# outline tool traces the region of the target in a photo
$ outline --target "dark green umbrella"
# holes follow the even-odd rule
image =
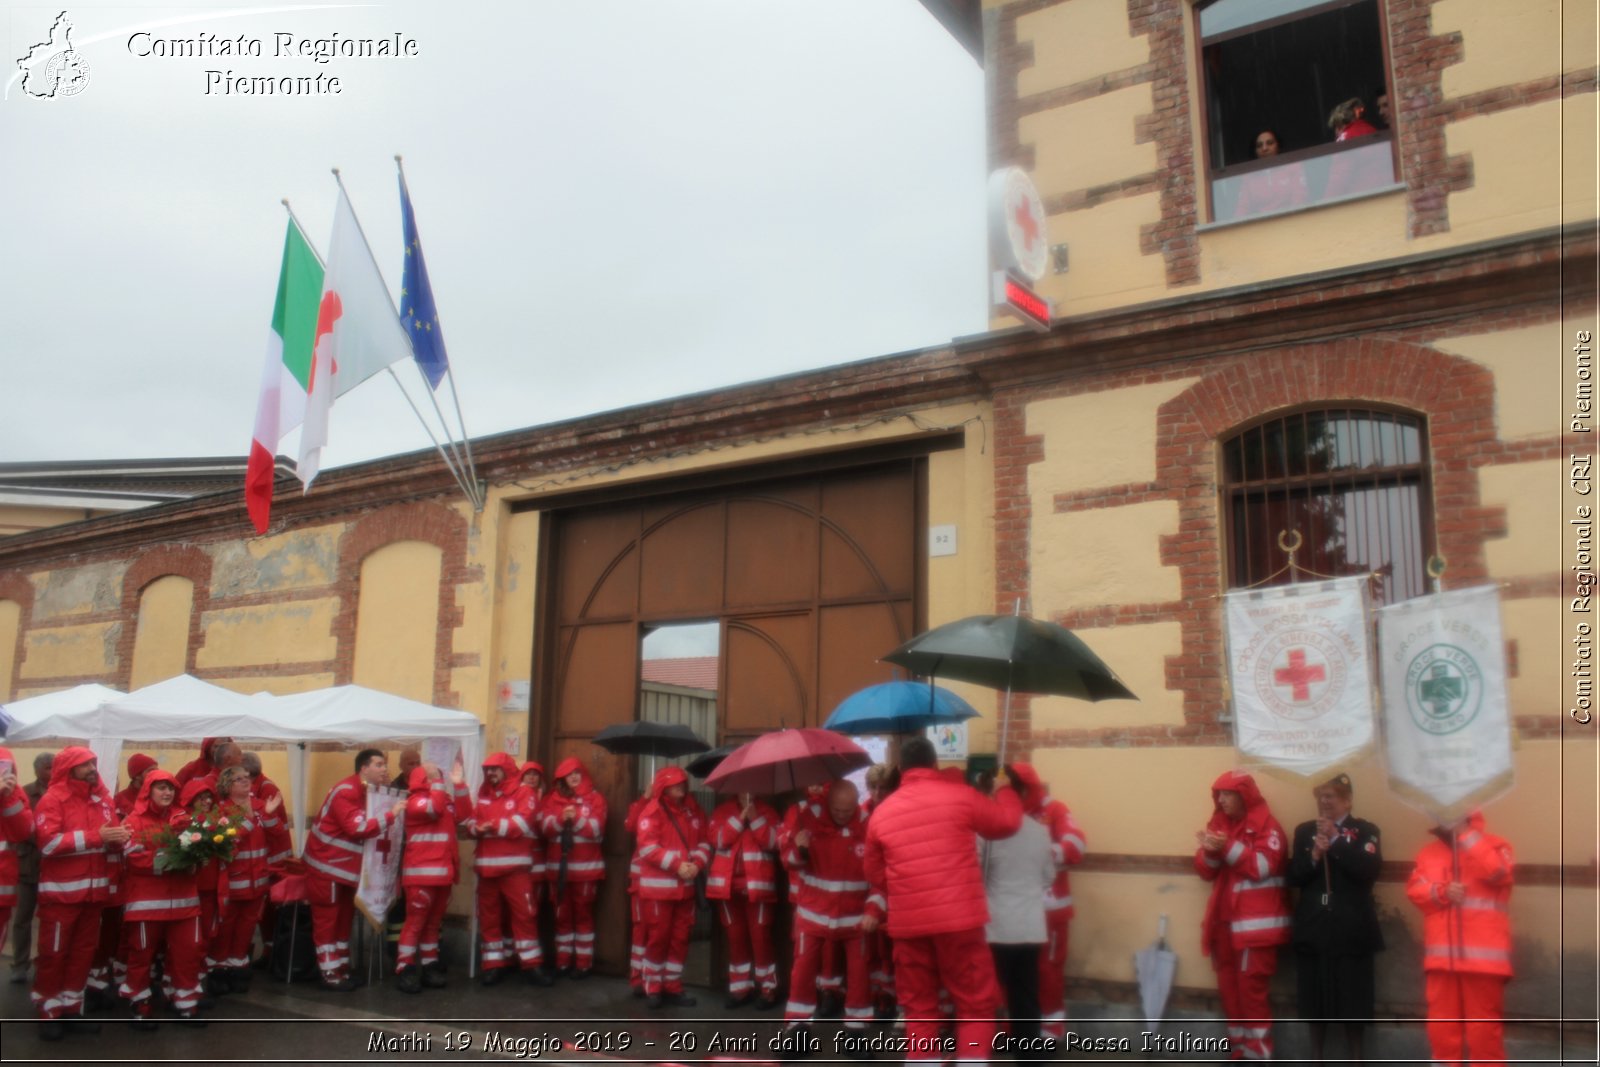
[[[906,642],[882,659],[923,676],[968,682],[1006,691],[1000,735],[1002,763],[1008,729],[1011,692],[1058,695],[1093,701],[1108,699],[1138,699],[1081,639],[1063,626],[1015,614],[971,616],[937,627]]]

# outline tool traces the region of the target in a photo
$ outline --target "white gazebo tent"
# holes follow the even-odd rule
[[[308,751],[342,749],[364,744],[400,746],[439,737],[460,743],[464,769],[474,792],[480,779],[483,754],[483,726],[472,713],[437,707],[353,684],[282,697],[262,692],[247,696],[184,674],[123,695],[114,690],[88,686],[5,705],[11,721],[5,740],[19,744],[49,739],[83,741],[96,753],[102,768],[117,768],[124,741],[166,742],[193,748],[205,737],[229,737],[255,747],[281,747],[289,753],[290,793],[296,822],[303,828],[308,822],[306,764]],[[304,833],[295,834],[296,848],[303,848]]]

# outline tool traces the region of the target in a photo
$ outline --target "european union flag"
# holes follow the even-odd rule
[[[447,355],[406,183],[402,174],[399,180],[401,198],[405,252],[402,277],[400,321],[411,340],[415,360],[432,387],[436,389],[448,370]]]

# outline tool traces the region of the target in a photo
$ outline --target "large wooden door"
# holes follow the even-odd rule
[[[610,814],[605,849],[609,871],[597,915],[597,963],[610,971],[626,967],[626,879],[630,845],[622,823],[638,774],[631,758],[612,757],[590,742],[600,729],[638,716],[641,636],[648,626],[683,620],[718,621],[721,631],[715,744],[736,743],[783,726],[819,726],[842,698],[857,689],[895,676],[878,658],[911,636],[919,617],[925,462],[919,457],[837,471],[548,512],[537,695],[532,742],[548,768],[571,754],[583,759],[607,798]]]

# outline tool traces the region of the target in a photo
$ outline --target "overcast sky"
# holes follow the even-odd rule
[[[1,336],[9,347],[0,461],[247,454],[289,201],[320,251],[327,252],[339,167],[392,293],[399,290],[401,241],[394,154],[403,158],[468,430],[476,436],[826,365],[933,345],[984,329],[982,71],[916,0],[527,0],[453,4],[402,2],[286,7],[105,5],[67,9],[90,80],[75,96],[39,101],[22,92],[13,61],[46,37],[61,6],[8,5],[4,25],[7,87],[0,111]],[[338,401],[323,468],[429,446],[393,383],[379,377]],[[274,56],[279,33],[301,38],[413,38],[418,54],[395,59]],[[207,69],[247,76],[337,76],[341,93],[295,97],[223,95]],[[262,56],[177,57],[133,54],[204,34],[261,41]]]

